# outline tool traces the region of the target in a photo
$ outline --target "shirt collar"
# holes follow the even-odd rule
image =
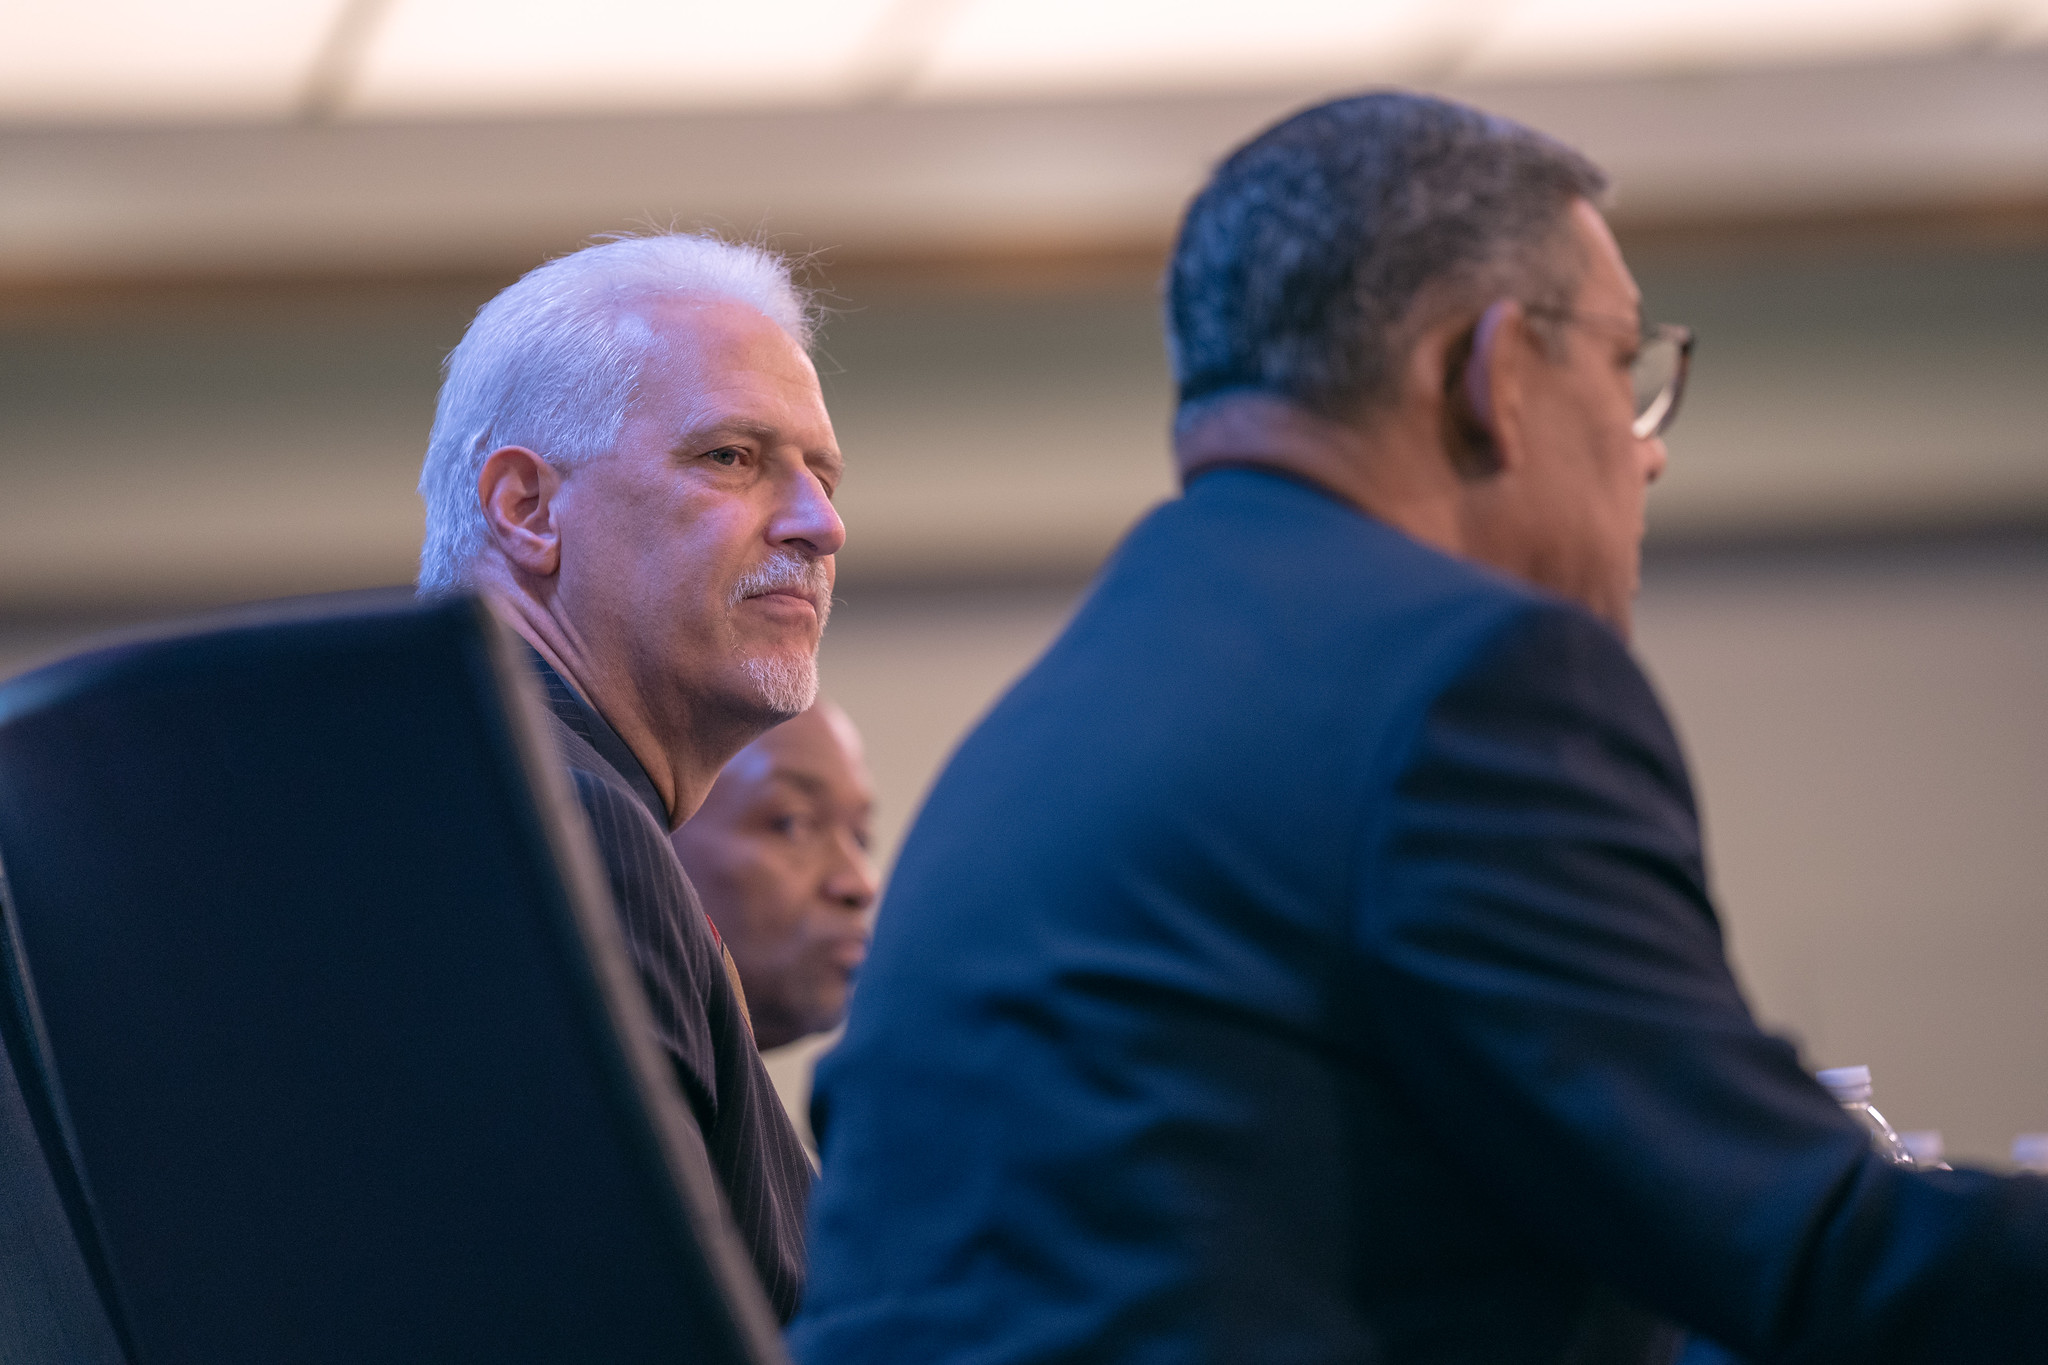
[[[665,832],[669,827],[669,814],[655,784],[631,749],[602,716],[530,643],[525,643],[531,662],[542,682],[550,709],[571,731],[586,741],[625,781]]]

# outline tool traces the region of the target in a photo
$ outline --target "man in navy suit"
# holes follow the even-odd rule
[[[1384,93],[1337,101],[1289,118],[1229,157],[1187,212],[1167,281],[1184,496],[1147,516],[1112,558],[1067,631],[967,740],[937,784],[902,853],[842,1046],[821,1068],[814,1110],[825,1170],[812,1216],[812,1277],[792,1341],[804,1362],[1653,1362],[1672,1358],[1681,1325],[1765,1361],[2011,1362],[2048,1360],[2048,1181],[1888,1167],[1779,1040],[1754,1024],[1723,956],[1682,754],[1626,643],[1647,485],[1659,474],[1689,337],[1640,325],[1638,293],[1598,209],[1604,178],[1578,153],[1519,126],[1446,102]]]

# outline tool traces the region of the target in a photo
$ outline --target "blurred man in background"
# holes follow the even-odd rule
[[[1289,119],[1230,156],[1187,211],[1167,280],[1184,496],[1147,516],[1115,554],[1065,633],[956,752],[905,844],[844,1043],[820,1066],[815,1114],[823,1156],[810,1292],[792,1341],[810,1364],[1203,1361],[1666,1365],[1679,1346],[1673,1319],[1763,1361],[2020,1362],[2048,1359],[2048,1181],[1888,1166],[1783,1043],[1755,1025],[1723,958],[1688,777],[1675,737],[1626,646],[1647,486],[1661,471],[1690,338],[1641,325],[1639,293],[1597,208],[1605,177],[1577,152],[1517,125],[1439,100],[1385,93],[1332,102]]]
[[[428,517],[418,585],[423,592],[480,591],[525,640],[548,699],[554,736],[590,824],[665,1048],[772,1306],[786,1320],[802,1292],[803,1215],[812,1170],[756,1051],[735,973],[666,839],[698,809],[720,770],[739,750],[816,700],[816,655],[845,531],[831,502],[844,468],[809,356],[809,308],[780,259],[751,247],[680,234],[598,245],[542,266],[486,304],[450,358],[420,483]]]
[[[757,1042],[766,1051],[836,1028],[844,1015],[854,973],[866,954],[869,912],[877,892],[877,875],[868,850],[873,793],[858,732],[841,708],[822,699],[800,715],[769,730],[726,764],[699,810],[671,835],[675,850],[738,967]]]

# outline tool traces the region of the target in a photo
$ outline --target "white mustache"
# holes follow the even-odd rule
[[[830,582],[823,561],[784,553],[777,555],[741,575],[735,582],[731,592],[730,603],[735,606],[744,599],[772,592],[796,592],[811,601],[823,627],[831,607]]]

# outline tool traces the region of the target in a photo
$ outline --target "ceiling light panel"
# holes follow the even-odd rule
[[[370,41],[346,111],[373,114],[486,112],[504,113],[830,103],[858,88],[866,58],[889,8],[888,0],[778,0],[772,7],[719,0],[401,0]]]
[[[1476,0],[1262,0],[1255,5],[1239,0],[964,0],[935,33],[914,92],[931,97],[1108,92],[1166,88],[1250,86],[1305,77],[1357,81],[1427,78],[1463,42],[1476,13],[1487,7]]]
[[[1787,62],[1853,59],[1981,43],[1994,37],[1991,27],[2002,18],[2002,7],[1977,0],[1660,0],[1510,0],[1476,46],[1460,74],[1480,76],[1608,71],[1678,71]]]
[[[2006,6],[2009,12],[2002,37],[2007,43],[2017,46],[2030,46],[2048,44],[2048,0],[2027,0]]]
[[[95,0],[0,0],[0,119],[23,121],[115,120],[141,117],[198,119],[277,116],[292,110],[341,5],[337,0]]]

